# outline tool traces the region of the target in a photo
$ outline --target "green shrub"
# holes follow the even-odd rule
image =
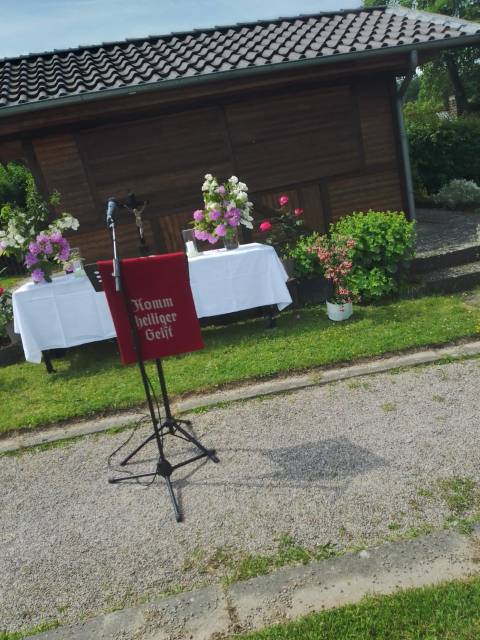
[[[319,232],[315,232],[307,236],[301,237],[297,242],[293,248],[289,247],[286,253],[286,257],[294,259],[294,274],[296,277],[311,278],[323,275],[323,267],[320,262],[316,253],[311,251],[312,248],[320,236]]]
[[[30,174],[29,170],[23,165],[19,163],[11,162],[4,165],[0,164],[0,207],[7,203],[15,204],[19,206],[24,206],[26,201],[26,197],[27,181]]]
[[[462,207],[472,208],[470,207],[480,206],[480,186],[472,181],[456,179],[443,186],[433,199],[438,204],[443,205],[451,209]]]
[[[348,277],[348,285],[354,297],[358,297],[363,301],[370,301],[397,293],[408,269],[409,262],[413,255],[415,238],[414,224],[407,221],[403,213],[391,212],[376,212],[371,210],[366,213],[354,213],[341,219],[330,227],[332,238],[350,237],[356,241],[352,256],[353,267]]]
[[[434,118],[417,120],[409,119],[407,123],[407,131],[409,140],[412,171],[416,192],[426,190],[428,194],[436,193],[444,185],[454,179],[465,179],[480,183],[480,117],[469,116],[456,119],[444,118]]]

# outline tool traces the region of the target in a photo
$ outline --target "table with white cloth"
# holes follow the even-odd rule
[[[207,251],[194,258],[189,258],[190,283],[198,318],[209,317],[259,307],[276,305],[280,311],[293,302],[286,284],[288,276],[274,248],[270,246],[257,243],[252,244],[240,245],[238,249],[228,251],[224,249]]]
[[[14,319],[14,329],[21,337],[26,360],[35,363],[41,362],[43,351],[70,347],[116,337],[114,326],[104,292],[97,293],[87,277],[77,277],[71,274],[53,278],[51,283],[28,283],[13,292],[12,300]]]
[[[88,278],[66,275],[53,278],[51,283],[25,284],[14,292],[12,298],[15,332],[21,335],[26,360],[37,363],[41,361],[43,352],[111,338],[116,336],[105,294],[95,291]],[[293,302],[286,284],[288,277],[284,268],[273,247],[256,243],[251,243],[230,251],[223,249],[207,251],[197,257],[189,258],[189,276],[196,311],[199,318],[210,317],[258,307],[267,307],[276,305],[280,311]]]

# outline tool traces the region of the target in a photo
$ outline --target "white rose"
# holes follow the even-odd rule
[[[241,182],[238,183],[238,188],[243,191],[248,191],[248,188],[246,184]]]
[[[245,203],[248,199],[248,197],[246,193],[240,192],[237,196],[237,200],[242,203]]]
[[[230,183],[233,184],[237,184],[239,181],[238,177],[234,176],[231,176],[229,180]]]
[[[212,174],[207,173],[204,177],[206,181],[208,181],[212,180],[213,177]]]

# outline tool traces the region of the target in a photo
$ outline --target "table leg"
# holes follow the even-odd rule
[[[50,352],[48,351],[42,351],[42,354],[46,369],[49,374],[52,373],[56,373],[56,371],[53,366],[51,361]]]
[[[265,306],[267,321],[267,329],[275,329],[277,326],[276,317],[277,311],[277,307],[274,305],[270,305],[266,307]]]

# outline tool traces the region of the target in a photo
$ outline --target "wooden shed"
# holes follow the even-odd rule
[[[201,184],[206,171],[224,179],[234,174],[248,184],[258,217],[263,218],[280,193],[288,193],[295,205],[303,208],[308,226],[324,231],[330,222],[357,209],[403,210],[413,216],[411,191],[399,103],[398,78],[411,76],[416,65],[437,56],[442,49],[480,43],[480,25],[457,19],[395,7],[324,13],[243,24],[23,56],[0,61],[0,162],[23,159],[33,171],[40,190],[46,193],[56,189],[62,194],[63,208],[79,218],[81,225],[75,241],[89,260],[110,256],[110,241],[105,225],[105,202],[108,197],[124,197],[129,189],[151,202],[146,217],[146,237],[152,251],[170,251],[181,247],[180,230],[188,225],[192,210],[201,205]],[[119,227],[120,248],[123,256],[137,254],[134,220],[125,217]]]

